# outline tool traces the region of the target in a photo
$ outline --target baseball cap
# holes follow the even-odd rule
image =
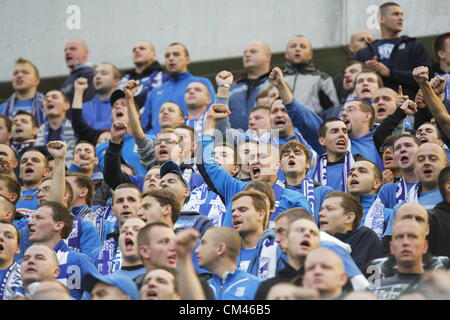
[[[126,97],[124,91],[120,89],[116,89],[111,95],[110,98],[110,102],[111,106],[113,106],[115,102],[121,98],[125,98]]]
[[[102,282],[112,286],[114,286],[121,290],[124,294],[128,296],[134,300],[139,300],[139,293],[136,284],[130,279],[122,275],[115,273],[106,276],[89,274],[84,277],[82,285],[82,289],[90,293],[94,287],[98,282]]]
[[[183,175],[179,166],[179,165],[174,162],[169,160],[170,161],[166,161],[161,165],[160,172],[160,178],[163,178],[166,174],[171,173],[173,173],[181,177],[182,180],[187,188],[190,188],[189,182],[187,180]]]

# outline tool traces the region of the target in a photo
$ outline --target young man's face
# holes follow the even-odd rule
[[[132,51],[132,57],[133,63],[137,66],[145,65],[151,63],[155,58],[155,54],[151,47],[149,43],[145,41],[139,41],[133,46]]]
[[[344,72],[343,83],[343,88],[347,91],[353,91],[354,87],[354,80],[357,74],[361,72],[362,70],[362,65],[360,64],[354,64],[347,67]]]
[[[19,254],[20,250],[18,242],[18,235],[17,231],[14,226],[6,223],[0,223],[0,263],[4,263],[9,261],[12,262],[15,254]]]
[[[277,129],[279,133],[280,137],[285,138],[291,133],[293,129],[293,125],[291,119],[287,113],[286,108],[283,104],[281,100],[279,99],[272,104],[270,117],[271,125],[271,129]]]
[[[348,132],[346,124],[342,121],[331,121],[326,124],[326,131],[324,137],[319,137],[319,143],[326,148],[327,151],[334,154],[343,154],[347,151],[348,147],[349,138],[348,137]]]
[[[395,141],[394,146],[394,160],[397,164],[399,168],[403,170],[410,169],[415,167],[417,150],[418,150],[418,146],[413,138],[409,137],[403,137]]]
[[[398,166],[396,162],[394,161],[394,157],[393,146],[389,146],[385,148],[382,154],[382,159],[384,168],[387,169],[394,170],[398,168]]]
[[[27,63],[19,63],[15,65],[13,73],[12,83],[14,90],[19,92],[21,91],[28,90],[32,88],[36,88],[38,86],[40,81],[36,74],[34,69],[31,64]]]
[[[182,180],[182,179],[179,175],[172,173],[168,173],[161,178],[161,180],[160,185],[162,189],[166,189],[172,191],[175,195],[177,200],[181,202],[184,199],[189,195],[189,190]]]
[[[95,149],[92,144],[86,143],[80,143],[75,146],[74,151],[73,163],[79,167],[83,169],[87,169],[92,170],[97,163],[98,165],[98,159],[96,155]]]
[[[356,76],[355,89],[355,93],[358,98],[363,99],[372,99],[375,92],[375,91],[379,89],[378,79],[376,74],[371,72],[361,72]]]
[[[277,174],[280,167],[280,163],[278,151],[275,147],[267,143],[261,143],[254,148],[250,149],[248,165],[250,174],[252,180],[260,180],[270,182],[273,176]]]
[[[165,102],[161,107],[160,109],[159,116],[159,124],[161,128],[174,128],[175,126],[182,125],[184,122],[184,118],[181,110],[179,106],[173,103],[169,102]]]
[[[350,223],[350,219],[348,214],[347,214],[342,206],[342,198],[338,197],[331,198],[324,199],[321,209],[319,213],[319,223],[321,230],[333,235],[339,232],[344,232],[347,224]]]
[[[23,141],[31,139],[35,137],[37,132],[38,127],[33,127],[33,122],[30,115],[22,114],[18,114],[20,115],[16,115],[13,119],[12,132],[12,137],[14,141]]]
[[[8,145],[0,144],[0,172],[6,174],[11,174],[18,164],[15,153]]]
[[[285,52],[285,56],[286,60],[294,64],[304,64],[310,62],[313,56],[313,53],[311,45],[308,39],[304,37],[299,37],[297,36],[290,40],[288,44]]]
[[[442,147],[436,144],[432,143],[425,143],[419,147],[417,153],[416,157],[416,161],[415,172],[420,182],[424,185],[428,185],[437,186],[440,172],[446,167],[447,163],[446,154]]]
[[[386,11],[385,15],[380,16],[380,22],[386,29],[391,31],[397,33],[401,32],[403,29],[404,20],[403,15],[404,17],[403,10],[398,6],[391,6],[387,8],[386,7]]]
[[[433,125],[429,123],[425,123],[418,128],[416,132],[416,137],[423,143],[427,142],[431,142],[438,143],[439,141],[437,128]]]
[[[64,223],[61,221],[56,222],[53,217],[53,212],[52,208],[43,206],[39,208],[34,212],[30,215],[29,224],[30,233],[29,240],[34,243],[35,242],[43,242],[47,241],[51,239],[63,229]]]
[[[114,71],[113,67],[109,64],[100,64],[95,68],[93,82],[95,90],[100,93],[108,93],[116,86],[120,79],[114,79]]]
[[[162,133],[158,135],[158,136],[155,142],[155,152],[157,161],[161,163],[166,161],[171,160],[175,162],[179,162],[181,158],[183,151],[180,145],[178,136],[174,133]]]
[[[177,294],[175,291],[175,279],[173,275],[169,272],[163,269],[154,269],[156,270],[149,271],[145,277],[141,288],[140,293],[141,300],[173,300],[178,298]]]
[[[125,98],[120,98],[114,102],[114,104],[112,107],[112,112],[111,116],[113,122],[118,121],[122,121],[128,123],[129,119],[127,106]]]
[[[200,108],[205,107],[211,103],[211,100],[208,89],[203,83],[197,82],[191,82],[187,87],[185,92],[184,99],[186,106],[191,107],[195,107]]]
[[[347,132],[350,134],[358,129],[368,121],[369,113],[362,110],[360,106],[360,102],[356,101],[352,101],[345,104],[341,112],[342,118],[347,127]]]
[[[46,167],[45,156],[41,153],[37,151],[28,151],[23,154],[20,163],[20,178],[24,184],[35,184],[42,180],[46,173]]]
[[[148,259],[151,264],[156,267],[161,267],[171,269],[175,269],[176,265],[177,258],[177,254],[175,248],[175,241],[176,239],[174,231],[171,228],[159,226],[155,226],[150,231],[150,242],[147,246],[149,255]]]
[[[9,145],[9,142],[12,135],[13,134],[9,131],[4,119],[0,118],[0,144],[4,144]]]
[[[195,251],[198,258],[198,263],[200,267],[210,270],[211,266],[214,264],[218,257],[217,252],[217,244],[211,231],[207,231],[202,238],[200,244]]]
[[[114,194],[113,205],[112,210],[114,214],[119,221],[123,221],[131,217],[136,217],[138,210],[140,206],[140,196],[139,191],[133,188],[123,188],[114,190]]]
[[[257,211],[253,204],[252,198],[249,196],[243,196],[232,202],[232,220],[233,228],[242,236],[257,230],[259,225],[262,225],[262,221],[264,221],[265,213],[263,212]]]
[[[374,164],[367,161],[356,161],[352,166],[349,172],[349,175],[347,179],[347,183],[348,191],[352,194],[364,195],[365,194],[376,193],[381,186],[382,180],[375,178],[375,169]]]
[[[215,147],[214,152],[214,159],[217,164],[226,170],[229,174],[233,174],[233,170],[235,167],[234,160],[234,156],[235,150],[230,147],[226,146],[220,146],[220,145]]]
[[[373,96],[373,102],[372,104],[375,110],[375,118],[376,122],[380,123],[386,119],[390,115],[394,113],[396,109],[396,101],[397,93],[391,89],[387,88],[381,88],[375,92]]]
[[[150,196],[147,196],[142,199],[140,208],[138,211],[138,217],[142,219],[145,223],[152,223],[161,221],[161,217],[162,217],[166,209],[160,205],[160,204],[154,197]]]
[[[138,253],[137,242],[137,237],[139,230],[145,226],[145,222],[139,218],[128,218],[123,224],[120,229],[119,239],[119,243],[123,258],[129,260],[127,261],[136,262],[140,260]]]
[[[185,49],[180,45],[174,45],[167,48],[165,54],[165,66],[169,73],[178,73],[185,72],[190,62],[190,58],[186,54]]]
[[[47,93],[44,98],[44,103],[43,103],[45,114],[50,118],[55,118],[63,116],[69,108],[70,107],[69,103],[65,101],[61,92],[60,91],[52,90]]]
[[[281,153],[281,165],[283,172],[287,175],[298,174],[303,175],[308,171],[310,163],[307,162],[307,158],[305,153],[303,149],[296,147],[297,148],[292,148],[286,151]]]
[[[255,133],[259,130],[270,130],[271,128],[270,115],[270,111],[262,108],[256,110],[251,112],[249,116],[248,126],[251,131],[252,129]]]
[[[160,169],[158,168],[151,168],[147,173],[144,180],[144,186],[143,188],[144,192],[150,191],[151,190],[158,189],[160,185]]]
[[[300,257],[305,257],[312,251],[316,249],[320,246],[320,233],[318,228],[316,224],[312,221],[304,219],[300,219],[295,221],[289,226],[289,230],[287,238],[287,254],[291,257],[297,258]]]
[[[270,62],[270,55],[265,51],[263,46],[261,42],[256,41],[252,41],[245,46],[243,57],[243,63],[244,69],[248,69],[261,67],[265,63]]]

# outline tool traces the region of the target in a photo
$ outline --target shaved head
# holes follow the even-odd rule
[[[232,228],[224,227],[213,227],[206,232],[210,234],[211,238],[215,245],[222,243],[226,245],[227,249],[227,253],[230,258],[234,260],[236,259],[239,253],[241,245],[241,240],[238,232]]]

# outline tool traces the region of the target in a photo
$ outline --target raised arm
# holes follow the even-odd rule
[[[47,201],[55,201],[60,203],[66,205],[64,200],[65,188],[65,159],[67,151],[67,147],[65,143],[61,141],[52,141],[47,144],[47,148],[50,154],[55,160],[55,166],[53,170],[53,175],[52,175],[50,191]],[[68,208],[71,204],[67,204]]]
[[[105,160],[104,173],[104,180],[109,187],[113,190],[119,185],[123,183],[130,183],[131,181],[130,177],[126,174],[121,172],[121,165],[120,161],[122,142],[123,138],[127,131],[127,123],[120,121],[116,121],[112,124],[111,131],[111,139],[108,147],[105,153]]]
[[[137,151],[139,155],[141,164],[147,169],[154,165],[156,161],[156,157],[154,149],[154,142],[150,138],[146,137],[142,128],[137,109],[136,104],[135,106],[134,96],[139,86],[137,81],[133,80],[128,80],[123,88],[126,97],[128,114],[129,121],[129,125],[131,129],[131,133],[134,137],[136,144],[138,147]]]
[[[85,140],[91,142],[94,146],[96,143],[96,141],[100,131],[94,129],[85,123],[82,116],[83,98],[83,94],[88,87],[88,80],[82,77],[75,80],[74,85],[74,97],[72,103],[72,126],[79,140]]]
[[[177,281],[181,300],[206,300],[205,294],[200,281],[195,271],[192,260],[192,252],[199,238],[199,233],[193,229],[186,229],[178,232],[176,238],[177,264],[176,269],[178,274],[177,277]]]
[[[446,135],[450,137],[450,116],[440,98],[436,94],[433,89],[432,84],[436,87],[442,86],[443,82],[445,85],[445,80],[439,79],[432,83],[428,83],[429,71],[427,67],[418,67],[413,70],[413,74],[414,80],[418,83],[423,95],[426,104],[436,120]]]

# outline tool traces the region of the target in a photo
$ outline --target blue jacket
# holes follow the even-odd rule
[[[351,152],[354,156],[356,154],[361,154],[364,158],[370,160],[376,164],[381,171],[383,171],[384,167],[378,151],[375,146],[373,138],[374,133],[376,128],[373,128],[370,132],[360,138],[350,137],[351,143]]]
[[[97,130],[110,130],[112,123],[111,113],[112,109],[110,102],[110,98],[108,96],[105,100],[100,100],[98,93],[92,100],[83,103],[82,112],[83,120],[91,127]]]
[[[236,269],[236,270],[227,274],[224,280],[218,276],[214,274],[212,276],[207,282],[212,289],[216,300],[253,300],[256,292],[262,280],[242,270]]]
[[[144,108],[141,118],[142,127],[146,133],[152,134],[156,135],[160,131],[159,122],[159,111],[163,103],[170,101],[179,105],[182,109],[184,114],[187,115],[187,107],[184,102],[185,91],[188,85],[192,82],[202,82],[208,89],[211,97],[211,101],[214,101],[215,97],[215,91],[210,81],[206,78],[193,76],[193,75],[186,71],[178,74],[171,74],[167,77],[167,81],[157,88],[154,88],[148,95],[143,108]]]
[[[134,138],[131,134],[126,134],[123,139],[121,150],[121,154],[122,158],[129,166],[133,168],[138,175],[146,176],[147,170],[142,166],[140,162],[140,158],[137,152],[137,146]],[[100,171],[104,172],[104,158],[105,152],[109,145],[109,141],[107,141],[96,147],[96,153],[99,160],[98,166]]]
[[[237,129],[241,129],[245,132],[248,128],[248,119],[250,112],[256,103],[256,99],[260,91],[268,87],[268,77],[269,73],[267,73],[258,78],[253,87],[249,87],[249,83],[246,77],[239,78],[231,85],[229,93],[229,107],[231,112],[230,119],[231,127]]]
[[[28,216],[37,209],[39,204],[39,200],[37,197],[37,189],[23,189],[20,196],[19,200],[16,205],[16,211],[24,215]]]
[[[318,142],[319,136],[319,128],[322,123],[322,121],[317,114],[295,100],[294,100],[289,104],[285,105],[288,114],[293,124],[300,132],[304,138],[319,155],[323,154],[327,150]]]
[[[223,226],[232,227],[231,218],[231,211],[232,199],[234,195],[244,190],[245,186],[251,182],[244,182],[232,177],[227,171],[214,162],[214,136],[204,135],[198,139],[202,139],[202,164],[199,164],[198,167],[203,166],[204,170],[200,171],[206,183],[210,185],[211,189],[221,196],[227,208],[227,211],[224,219]],[[295,207],[299,207],[304,209],[311,213],[311,210],[307,201],[306,197],[299,193],[288,189],[284,189],[279,200],[278,211],[271,215],[270,220],[273,221],[278,214],[288,209]]]
[[[80,300],[83,293],[81,286],[82,280],[86,274],[99,275],[92,260],[88,255],[71,250],[62,240],[55,246],[54,250],[57,256],[59,264],[60,272],[56,279],[60,281],[67,286],[73,299]]]

